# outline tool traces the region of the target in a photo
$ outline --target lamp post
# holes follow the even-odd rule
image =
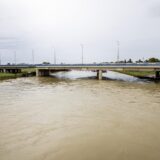
[[[56,65],[56,54],[55,47],[53,47],[54,60],[54,65]]]
[[[82,56],[81,54],[82,61],[82,65],[84,63],[83,60],[84,56],[83,58],[84,46],[83,44],[80,44],[82,51]]]
[[[16,51],[14,51],[14,62],[16,66]]]
[[[0,54],[0,66],[1,64],[1,52]]]
[[[121,42],[117,41],[117,62],[119,62],[120,56],[119,49],[120,43]]]
[[[34,66],[34,50],[32,48],[32,62]]]

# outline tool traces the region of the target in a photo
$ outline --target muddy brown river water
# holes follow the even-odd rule
[[[29,78],[23,78],[1,81],[0,84],[0,160],[160,160],[160,83],[136,81],[103,80],[99,81],[93,78],[72,79],[64,78],[40,78],[33,77]]]

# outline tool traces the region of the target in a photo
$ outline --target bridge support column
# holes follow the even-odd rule
[[[98,80],[102,80],[102,70],[98,70],[97,72],[97,76]]]
[[[17,73],[21,73],[23,71],[21,69],[17,69]]]
[[[14,69],[10,72],[15,73],[21,73],[21,69]]]
[[[39,75],[39,71],[40,70],[36,69],[36,74],[37,78]]]
[[[38,77],[45,76],[49,76],[50,75],[50,71],[48,70],[46,70],[36,69],[36,76]]]
[[[21,73],[22,72],[21,69],[2,69],[0,72],[7,73]]]
[[[37,69],[36,70],[36,76],[38,77],[43,76],[43,74],[41,70]]]
[[[160,77],[160,71],[156,71],[155,74],[157,76],[155,76],[158,80]]]
[[[6,73],[6,69],[3,69],[3,73]]]

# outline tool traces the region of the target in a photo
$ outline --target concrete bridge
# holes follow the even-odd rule
[[[37,65],[0,65],[0,72],[11,73],[19,73],[23,70],[21,69],[30,68],[36,68],[36,76],[49,76],[51,73],[61,71],[77,70],[84,71],[93,71],[97,72],[97,77],[100,81],[102,78],[102,74],[108,70],[113,71],[153,71],[155,72],[155,76],[156,78],[160,78],[160,63],[138,63],[140,64],[134,63],[108,63],[104,64],[68,64],[46,65],[41,64]]]
[[[75,64],[51,65],[37,65],[36,68],[36,75],[39,76],[48,76],[53,72],[63,71],[74,70],[91,71],[96,71],[97,73],[97,77],[100,81],[102,78],[102,74],[108,70],[113,71],[153,71],[155,72],[155,76],[156,78],[160,78],[160,63],[139,63],[141,64],[133,63],[126,63],[122,64],[118,63],[109,63],[105,64]]]

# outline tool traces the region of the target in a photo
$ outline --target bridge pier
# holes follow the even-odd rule
[[[23,71],[20,69],[17,69],[13,70],[13,73],[21,73]]]
[[[21,69],[3,69],[3,71],[1,72],[6,73],[21,73]]]
[[[38,77],[45,76],[49,76],[50,75],[50,71],[48,70],[46,70],[36,69],[36,76]]]
[[[160,77],[160,71],[156,71],[155,74],[156,79],[159,79]]]
[[[97,70],[97,78],[98,80],[102,80],[102,70]]]

